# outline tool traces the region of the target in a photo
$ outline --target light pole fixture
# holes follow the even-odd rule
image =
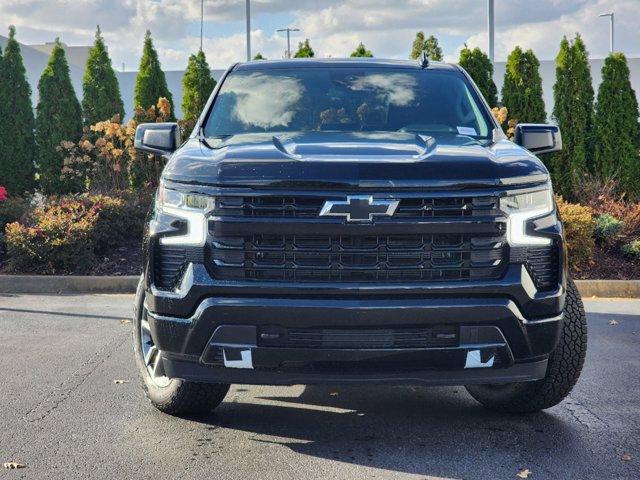
[[[301,31],[297,28],[292,28],[286,27],[288,28],[278,29],[277,32],[286,32],[287,36],[287,58],[291,58],[290,37],[290,33],[293,32],[297,32]]]
[[[204,7],[204,0],[201,0],[201,7],[200,36],[200,51],[204,50],[203,49],[203,27]]]
[[[490,60],[493,65],[494,62],[494,34],[495,36],[494,27],[494,0],[487,0],[487,23],[488,45],[488,55]]]
[[[250,36],[251,32],[250,9],[250,0],[246,0],[246,39],[247,57],[247,61],[251,61],[251,40]]]
[[[609,17],[610,19],[610,53],[614,53],[614,14],[615,13],[611,12],[609,13],[605,13],[598,15],[601,17]]]

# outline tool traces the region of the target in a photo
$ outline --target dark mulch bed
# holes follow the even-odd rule
[[[96,256],[96,262],[93,268],[89,271],[84,273],[86,275],[111,275],[116,276],[139,275],[142,271],[142,250],[140,244],[134,244],[117,248],[106,254]],[[0,258],[0,274],[9,274],[6,261]]]
[[[142,271],[142,250],[140,244],[120,247],[105,255],[101,256],[97,256],[96,266],[87,274],[94,275],[113,275],[117,276],[128,275],[139,275]]]
[[[636,260],[631,260],[615,249],[607,249],[600,246],[596,246],[593,253],[591,261],[584,265],[572,270],[573,279],[595,279],[630,280],[640,280],[640,261]]]

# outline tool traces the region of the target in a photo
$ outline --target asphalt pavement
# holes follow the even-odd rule
[[[529,479],[640,479],[640,300],[588,299],[589,350],[583,375],[568,400],[542,413],[522,416],[494,413],[477,404],[462,388],[382,387],[274,387],[234,386],[216,412],[204,418],[181,419],[158,413],[145,399],[137,379],[132,356],[131,324],[120,320],[131,317],[132,296],[121,295],[48,296],[0,295],[0,463],[15,461],[27,466],[18,470],[0,469],[0,479],[311,479],[400,478],[515,479],[522,468],[530,471]]]

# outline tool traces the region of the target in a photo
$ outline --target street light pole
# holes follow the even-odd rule
[[[251,31],[250,18],[250,0],[246,0],[246,37],[247,57],[247,61],[251,61],[251,40],[250,35]]]
[[[278,29],[277,32],[286,32],[287,36],[287,58],[291,59],[290,39],[290,32],[297,32],[301,31],[297,28],[288,28]]]
[[[610,53],[614,53],[614,13],[612,12],[610,13],[606,13],[598,15],[601,17],[609,17],[610,19]]]
[[[201,13],[200,32],[200,51],[204,50],[203,49],[203,26],[204,6],[204,0],[201,0]]]
[[[487,16],[488,38],[488,55],[490,60],[493,65],[494,61],[494,0],[487,0]]]

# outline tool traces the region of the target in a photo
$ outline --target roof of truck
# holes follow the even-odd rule
[[[236,64],[235,69],[258,69],[262,70],[266,69],[295,68],[321,68],[344,67],[358,68],[365,67],[388,68],[411,68],[420,69],[422,68],[418,60],[405,60],[389,59],[367,58],[357,57],[359,58],[327,58],[323,59],[311,58],[288,59],[274,60],[257,60]],[[428,69],[451,70],[458,68],[453,64],[441,62],[430,61]]]

